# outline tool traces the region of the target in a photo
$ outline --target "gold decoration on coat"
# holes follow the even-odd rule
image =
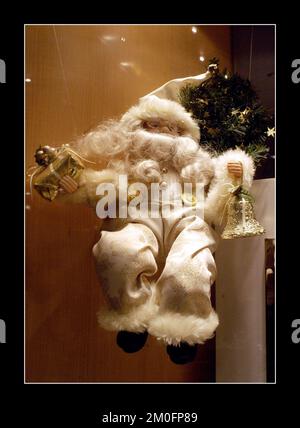
[[[129,204],[133,199],[134,199],[140,195],[140,191],[136,190],[133,191],[129,192],[128,191],[127,200]]]
[[[185,204],[195,206],[197,202],[197,200],[196,196],[190,193],[182,193],[181,196],[181,198],[184,203]]]

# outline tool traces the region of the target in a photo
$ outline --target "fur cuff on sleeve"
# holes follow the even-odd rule
[[[232,180],[232,179],[228,173],[227,168],[227,164],[230,162],[241,162],[243,167],[243,186],[249,190],[251,186],[255,170],[254,167],[254,163],[252,157],[246,154],[243,150],[239,149],[235,149],[233,150],[229,150],[220,156],[214,159],[215,165],[215,176],[218,181],[225,182]]]
[[[210,186],[206,201],[205,216],[206,220],[210,223],[220,224],[225,206],[229,196],[229,192],[235,180],[228,174],[227,165],[230,162],[241,162],[243,167],[243,179],[242,183],[245,189],[249,190],[252,184],[255,171],[253,159],[242,150],[240,149],[235,149],[233,150],[229,150],[220,156],[214,159],[215,174]]]

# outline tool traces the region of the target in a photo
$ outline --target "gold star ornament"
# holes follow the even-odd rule
[[[267,132],[266,132],[268,137],[273,137],[274,139],[275,135],[275,127],[271,128],[268,127]]]

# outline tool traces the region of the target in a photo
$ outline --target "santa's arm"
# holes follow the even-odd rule
[[[111,183],[115,186],[117,186],[118,180],[118,175],[113,169],[106,169],[99,171],[88,168],[83,170],[79,179],[78,184],[68,176],[63,177],[60,183],[61,191],[56,199],[62,202],[80,204],[87,204],[94,208],[95,208],[100,197],[97,193],[97,187],[101,184]]]
[[[217,225],[221,224],[224,217],[224,212],[226,204],[230,196],[230,191],[236,184],[242,184],[245,189],[249,190],[252,184],[255,171],[254,163],[252,157],[247,154],[242,149],[236,149],[232,150],[229,150],[217,157],[213,158],[214,168],[214,177],[210,184],[210,185],[205,205],[205,218],[207,222]],[[238,164],[240,163],[242,167],[242,177],[239,179],[233,174],[229,172],[230,164]],[[235,169],[234,165],[230,167]]]

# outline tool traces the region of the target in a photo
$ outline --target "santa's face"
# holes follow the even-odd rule
[[[142,127],[149,132],[163,134],[171,135],[175,136],[179,136],[183,135],[184,131],[182,126],[181,125],[177,123],[173,123],[164,119],[158,118],[152,118],[142,122]]]

